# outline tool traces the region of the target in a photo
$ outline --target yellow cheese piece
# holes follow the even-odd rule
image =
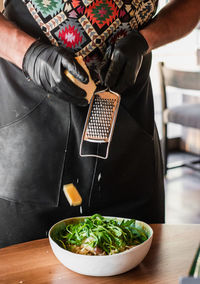
[[[81,204],[82,202],[82,198],[79,193],[75,186],[71,183],[70,184],[64,185],[63,188],[64,193],[68,201],[71,206],[77,206]]]
[[[88,99],[88,103],[89,103],[91,99],[96,88],[96,85],[92,79],[88,69],[82,57],[83,56],[80,56],[76,57],[76,59],[78,62],[86,72],[88,74],[89,80],[88,84],[85,84],[81,82],[77,79],[67,70],[64,72],[67,77],[74,83],[79,87],[85,90],[87,95],[86,96],[87,101]]]

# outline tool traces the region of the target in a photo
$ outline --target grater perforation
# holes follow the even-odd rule
[[[80,148],[80,156],[94,156],[102,158],[107,158],[108,150],[112,136],[117,115],[120,102],[120,95],[116,93],[109,90],[105,90],[94,93],[94,94],[91,100],[86,120],[82,137]],[[96,143],[108,143],[106,157],[95,155],[82,155],[82,147],[83,141],[91,142]]]

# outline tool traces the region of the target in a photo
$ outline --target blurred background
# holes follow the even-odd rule
[[[199,160],[200,154],[200,130],[197,128],[185,127],[175,123],[168,123],[168,161],[174,168],[166,171],[165,179],[166,197],[166,223],[200,223],[200,170],[199,163],[195,163],[195,170],[187,166],[177,166],[185,163],[190,165],[190,161]],[[154,98],[155,110],[155,116],[160,138],[162,144],[164,135],[163,127],[164,113],[162,103],[162,89],[160,79],[159,62],[164,62],[164,64],[170,68],[177,70],[189,72],[197,72],[200,77],[200,30],[199,24],[191,33],[182,39],[164,46],[153,51],[153,62],[151,71],[151,75]],[[200,91],[169,88],[167,95],[168,108],[173,108],[177,106],[195,104],[199,106],[199,113],[194,119],[199,121],[200,117]],[[169,1],[164,0],[159,0],[159,10]],[[200,80],[197,76],[192,85],[196,85]],[[190,118],[186,117],[187,121]]]
[[[195,169],[188,166],[195,158],[197,161],[200,157],[200,132],[198,128],[188,127],[175,123],[167,123],[167,140],[168,150],[167,163],[172,164],[172,168],[165,171],[166,208],[166,223],[200,223],[200,170],[199,163],[195,163]],[[165,132],[164,123],[166,112],[163,107],[163,86],[160,79],[161,74],[159,68],[159,62],[164,62],[165,66],[179,70],[183,70],[189,72],[195,72],[200,73],[200,26],[197,26],[189,35],[182,39],[157,49],[153,53],[153,59],[151,73],[152,84],[154,96],[155,112],[155,118],[157,125],[162,146],[163,156],[165,157],[165,150],[163,144]],[[193,104],[200,105],[200,90],[191,90],[187,91],[180,89],[174,88],[168,91],[167,101],[169,109],[178,106]],[[159,0],[158,12],[168,1],[166,0]],[[0,0],[0,9],[3,10],[3,1]],[[198,79],[194,79],[193,84],[196,85]],[[187,122],[190,119],[186,118]],[[198,119],[199,117],[193,119]]]

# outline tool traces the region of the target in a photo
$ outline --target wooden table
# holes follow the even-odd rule
[[[0,284],[24,284],[28,283],[41,284],[47,283],[51,284],[64,283],[68,284],[85,283],[97,284],[101,283],[108,284],[138,283],[147,284],[169,284],[178,283],[180,276],[187,276],[197,248],[200,241],[200,225],[161,225],[156,224],[152,226],[154,233],[154,238],[149,253],[141,264],[133,270],[121,275],[109,277],[94,277],[81,275],[71,271],[64,267],[55,257],[50,247],[48,239],[44,239],[20,244],[0,249]]]

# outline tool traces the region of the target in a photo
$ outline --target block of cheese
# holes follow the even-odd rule
[[[73,183],[69,183],[71,184],[64,185],[63,188],[64,193],[68,201],[71,206],[77,206],[81,204],[82,202],[82,198],[79,193],[77,189],[74,185]]]
[[[85,90],[87,95],[86,96],[87,101],[88,99],[88,103],[89,103],[96,88],[96,85],[92,79],[88,69],[82,57],[83,56],[79,56],[75,58],[78,62],[86,72],[87,73],[89,78],[89,82],[86,84],[83,83],[77,79],[67,70],[65,70],[65,75],[74,83],[79,87]]]

